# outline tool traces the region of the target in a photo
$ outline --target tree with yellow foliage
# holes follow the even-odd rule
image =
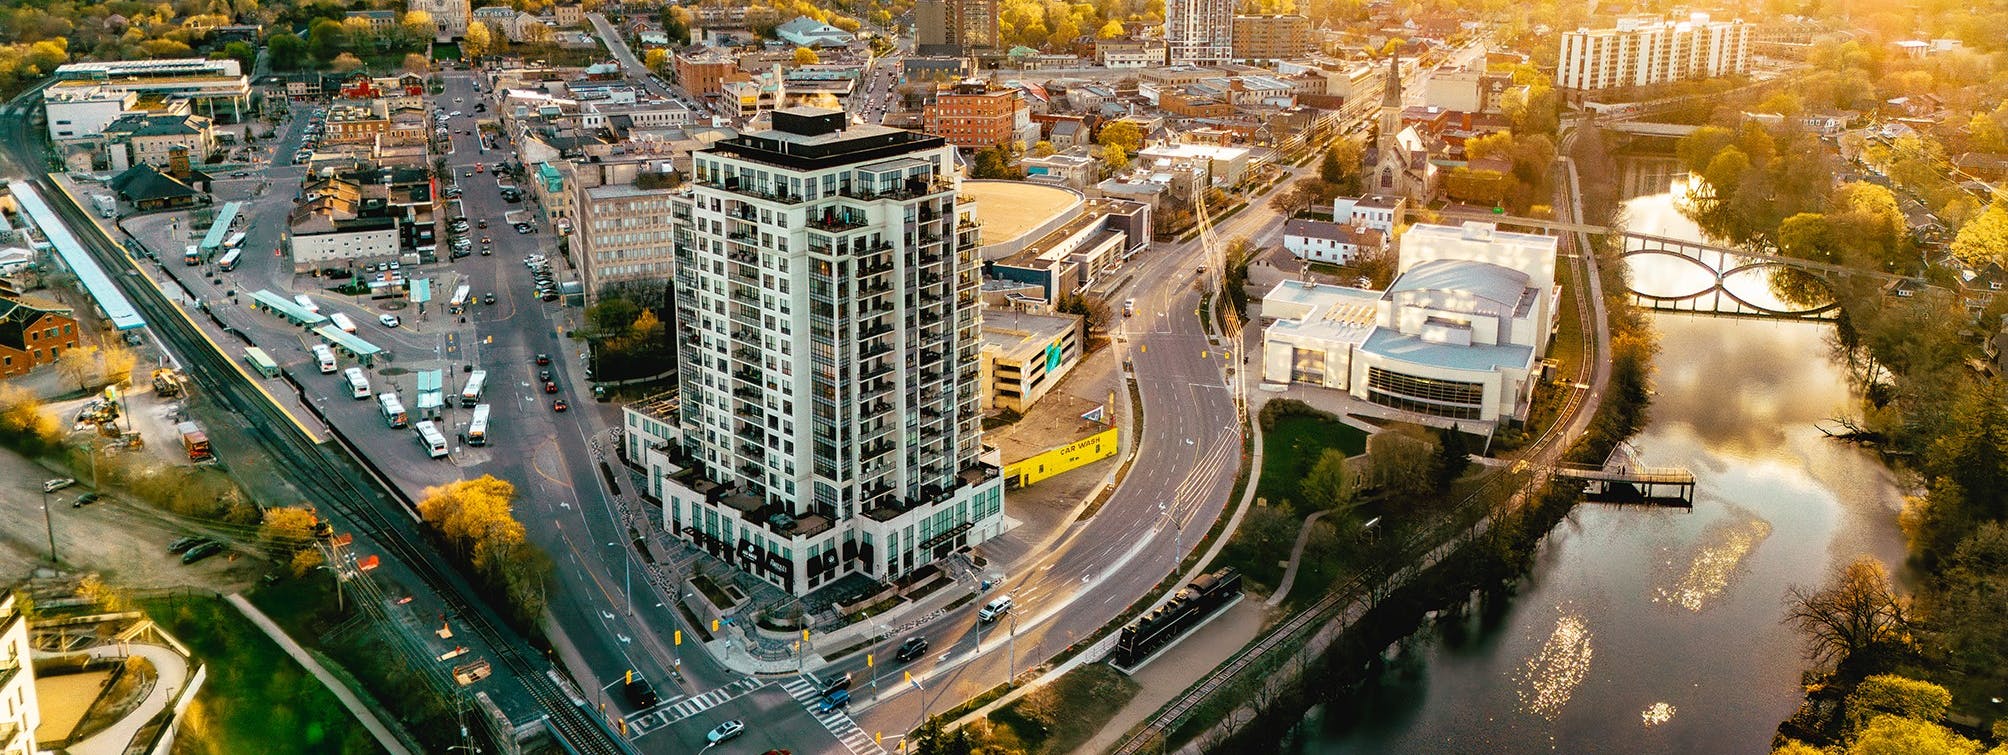
[[[464,59],[470,60],[484,56],[494,51],[495,47],[494,34],[485,22],[475,22],[469,24],[460,44]]]
[[[489,590],[503,595],[519,623],[534,623],[545,608],[544,582],[552,563],[539,547],[527,541],[525,527],[513,516],[512,505],[515,488],[511,483],[486,475],[426,489],[418,506],[421,519],[441,535],[473,568]]]
[[[320,519],[310,508],[278,507],[265,510],[259,529],[259,537],[262,542],[276,549],[289,550],[304,547],[311,542],[314,528]]]
[[[795,66],[805,66],[818,64],[820,61],[820,57],[816,51],[807,47],[797,47],[793,54],[793,61]]]

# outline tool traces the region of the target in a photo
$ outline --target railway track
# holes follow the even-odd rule
[[[456,572],[439,567],[439,555],[384,511],[388,506],[411,507],[381,480],[382,489],[369,490],[338,470],[345,464],[361,472],[355,449],[342,443],[339,452],[313,442],[288,414],[243,379],[226,354],[149,282],[137,263],[76,204],[72,196],[44,176],[31,180],[100,266],[108,272],[147,319],[156,335],[175,345],[191,375],[208,395],[217,397],[246,421],[251,432],[275,458],[291,461],[293,482],[320,505],[331,509],[391,557],[408,567],[441,601],[462,627],[475,633],[543,711],[553,735],[567,751],[592,755],[619,755],[631,749],[599,719],[576,704],[545,671],[550,667],[528,650],[525,640],[500,626],[499,617],[473,597],[472,587]],[[414,665],[441,673],[434,658],[418,657]]]

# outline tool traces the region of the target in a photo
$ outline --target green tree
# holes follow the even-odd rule
[[[1009,149],[1002,145],[994,145],[976,152],[971,169],[971,177],[982,179],[1018,179],[1023,177],[1021,170],[1014,164],[1012,155]]]
[[[1431,432],[1419,426],[1404,424],[1391,427],[1369,437],[1368,454],[1375,479],[1396,500],[1406,503],[1417,503],[1425,500],[1433,490],[1439,477],[1440,454],[1438,442]]]
[[[1733,197],[1752,165],[1751,159],[1741,150],[1735,147],[1726,147],[1711,159],[1702,174],[1710,189],[1713,197],[1717,202],[1727,202]]]
[[[253,70],[256,57],[256,49],[248,43],[241,41],[234,41],[227,44],[222,51],[224,56],[237,61],[245,72]]]
[[[324,63],[332,60],[347,50],[351,42],[348,33],[341,23],[330,19],[323,18],[315,21],[309,28],[308,45],[314,56]]]
[[[304,66],[308,59],[308,43],[293,33],[282,31],[269,37],[266,42],[267,50],[272,68],[276,70],[292,71],[297,70]]]
[[[1454,423],[1452,427],[1438,432],[1438,489],[1447,491],[1451,484],[1461,477],[1470,466],[1472,450],[1469,437]]]
[[[1057,149],[1050,141],[1040,140],[1034,144],[1031,150],[1032,157],[1044,157],[1052,155],[1056,153]]]
[[[1343,514],[1351,510],[1353,502],[1353,491],[1347,472],[1347,458],[1343,451],[1336,449],[1325,449],[1298,487],[1307,504],[1323,509],[1334,509]]]

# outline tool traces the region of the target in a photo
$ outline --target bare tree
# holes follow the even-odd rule
[[[1902,645],[1908,632],[1905,600],[1894,592],[1886,568],[1872,557],[1862,556],[1843,568],[1828,586],[1815,591],[1796,585],[1788,591],[1788,611],[1784,621],[1797,627],[1806,638],[1808,656],[1819,664],[1836,665],[1874,651]]]

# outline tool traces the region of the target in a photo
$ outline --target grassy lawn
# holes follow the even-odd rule
[[[457,43],[435,43],[432,48],[432,55],[434,60],[460,60],[463,56]]]
[[[333,582],[323,571],[302,579],[289,579],[249,594],[250,600],[294,639],[318,654],[324,665],[334,674],[353,680],[359,696],[376,698],[376,709],[395,718],[431,752],[443,752],[448,745],[459,744],[457,726],[443,700],[426,685],[425,670],[413,667],[401,649],[389,644],[365,622],[359,626],[348,622],[358,614],[353,602],[345,603],[345,610],[337,610]],[[397,585],[383,584],[386,591],[399,591]]]
[[[1324,450],[1337,448],[1349,456],[1364,453],[1367,433],[1333,418],[1292,415],[1278,418],[1273,428],[1265,432],[1261,479],[1256,494],[1274,504],[1285,500],[1300,501],[1297,483],[1308,475]]]
[[[1072,752],[1094,735],[1141,689],[1141,685],[1103,663],[1084,666],[990,714],[987,719],[992,725],[990,744],[1033,755],[1055,755]]]
[[[208,668],[208,678],[194,701],[175,747],[176,753],[374,753],[380,749],[362,726],[351,717],[330,692],[222,598],[192,595],[144,602],[146,612],[193,651]]]

